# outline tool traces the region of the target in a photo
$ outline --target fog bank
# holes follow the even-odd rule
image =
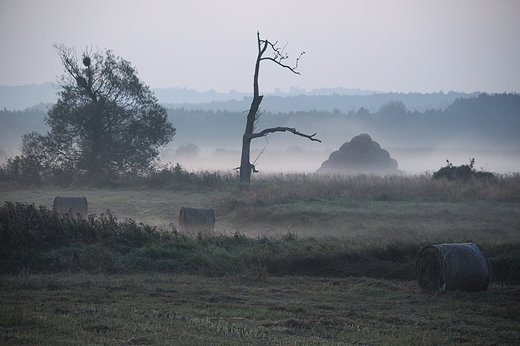
[[[415,175],[434,172],[447,165],[446,159],[456,166],[470,163],[470,159],[475,158],[475,169],[502,174],[520,172],[520,149],[473,149],[469,147],[442,147],[438,148],[416,147],[384,147],[397,162],[400,170],[409,175]],[[327,160],[333,149],[311,150],[298,146],[293,146],[284,150],[268,149],[252,149],[251,154],[251,162],[255,164],[259,174],[284,173],[312,173],[319,169],[322,163]],[[190,156],[176,154],[174,149],[164,150],[161,154],[161,161],[165,163],[170,162],[174,164],[178,163],[188,171],[231,171],[240,165],[240,149],[212,148],[201,148],[198,155]]]

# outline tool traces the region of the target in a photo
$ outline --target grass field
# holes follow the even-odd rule
[[[432,181],[428,176],[380,177],[370,176],[317,178],[313,175],[272,175],[255,181],[250,185],[228,183],[208,189],[161,190],[146,188],[102,190],[92,189],[18,189],[7,186],[0,187],[0,203],[15,201],[51,207],[55,196],[87,196],[90,213],[100,214],[109,209],[121,220],[127,218],[160,227],[160,232],[173,233],[181,206],[214,208],[217,220],[215,234],[202,236],[193,234],[174,246],[197,249],[192,261],[208,268],[202,271],[162,270],[70,270],[44,274],[24,270],[0,277],[0,344],[13,345],[211,345],[449,345],[520,345],[520,287],[516,284],[492,283],[486,292],[448,292],[444,294],[421,291],[411,275],[384,276],[394,270],[410,272],[414,254],[425,244],[472,241],[478,243],[494,260],[504,256],[517,256],[520,240],[520,177],[514,174],[492,183]],[[157,245],[148,245],[138,253],[161,253],[163,257],[177,254]],[[331,261],[341,261],[333,272],[313,267]],[[402,262],[384,257],[400,251],[408,256]],[[220,261],[220,257],[227,259],[212,266],[203,260]],[[359,273],[352,266],[360,263],[365,266]],[[98,251],[96,245],[89,245],[85,251]],[[511,270],[516,275],[520,269],[518,265]]]
[[[237,231],[248,236],[278,236],[291,232],[304,237],[343,236],[373,239],[451,240],[520,241],[520,176],[512,176],[495,184],[479,183],[462,184],[458,182],[432,181],[430,176],[392,177],[362,176],[354,177],[333,177],[325,178],[302,174],[287,175],[270,175],[257,181],[250,186],[229,184],[212,189],[198,190],[165,190],[145,188],[105,190],[93,189],[14,189],[4,186],[0,188],[0,204],[7,201],[41,205],[51,208],[55,196],[86,196],[89,206],[89,213],[100,214],[109,209],[121,219],[130,218],[137,221],[167,229],[178,226],[180,207],[211,208],[216,212],[216,232],[233,234]]]
[[[475,293],[449,292],[444,295],[420,292],[413,282],[355,278],[334,279],[296,276],[274,277],[267,276],[264,281],[256,281],[254,276],[229,276],[218,278],[166,274],[100,275],[63,273],[50,275],[23,275],[3,278],[0,291],[2,303],[0,312],[1,342],[6,345],[290,345],[512,345],[520,343],[520,292],[519,288],[492,286],[487,292]]]

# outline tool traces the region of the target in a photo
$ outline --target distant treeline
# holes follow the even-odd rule
[[[43,133],[47,131],[48,127],[45,123],[44,119],[46,115],[46,111],[41,107],[35,107],[37,106],[21,111],[0,110],[0,149],[8,150],[16,149],[20,146],[22,141],[21,137],[26,133],[32,131],[37,131]]]
[[[280,112],[319,111],[331,111],[338,110],[343,113],[347,113],[351,111],[355,111],[362,107],[366,108],[371,112],[377,112],[382,105],[393,100],[398,100],[403,102],[409,110],[423,112],[430,109],[444,109],[453,103],[456,99],[477,97],[480,93],[474,93],[470,94],[451,91],[447,93],[440,92],[423,94],[419,93],[381,93],[346,95],[338,93],[334,93],[326,95],[316,95],[311,93],[296,95],[265,95],[261,106],[266,111],[276,113]],[[192,110],[211,110],[215,111],[219,110],[234,111],[240,112],[249,109],[250,104],[252,99],[250,95],[239,98],[235,97],[243,94],[236,94],[234,99],[222,101],[217,100],[203,103],[190,103],[184,102],[171,103],[160,101],[169,108],[182,108]]]
[[[278,112],[266,112],[262,114],[258,123],[258,129],[275,126],[284,126],[295,127],[306,133],[318,133],[317,137],[332,149],[361,133],[368,133],[376,140],[396,146],[437,146],[447,142],[471,145],[477,143],[500,146],[520,146],[520,94],[481,94],[475,97],[456,99],[452,104],[443,109],[430,109],[422,112],[409,110],[405,102],[399,99],[390,100],[374,112],[362,106],[355,110],[343,112],[338,109],[330,111],[317,110]],[[239,146],[244,129],[246,114],[242,112],[182,109],[169,109],[170,119],[177,128],[177,134],[174,140],[180,143],[190,141],[202,146],[223,147]],[[288,135],[272,135],[269,139],[270,144],[279,140],[287,141]],[[302,139],[294,139],[295,143],[309,144]],[[305,96],[303,100],[313,97]]]
[[[275,126],[285,126],[294,127],[305,133],[317,133],[317,137],[323,140],[323,145],[312,143],[316,149],[337,148],[342,143],[361,133],[369,133],[373,139],[381,143],[390,143],[395,146],[437,146],[447,142],[516,147],[520,145],[520,94],[480,94],[470,98],[464,97],[456,98],[448,104],[441,106],[440,102],[447,102],[449,93],[444,95],[444,101],[429,94],[381,94],[348,96],[344,95],[286,97],[287,104],[297,104],[298,106],[275,112],[272,106],[277,97],[266,97],[262,105],[265,112],[261,116],[258,125],[258,129]],[[181,108],[168,108],[169,118],[178,131],[170,146],[176,147],[188,141],[204,147],[213,147],[236,148],[240,146],[249,102],[245,101],[227,101],[227,105],[233,102],[242,102],[241,107],[223,110],[209,109],[208,104],[194,104]],[[44,122],[46,105],[41,105],[22,111],[0,110],[0,149],[17,149],[21,143],[21,136],[29,131],[47,132],[47,127]],[[309,145],[306,140],[288,135],[273,134],[268,137],[269,143],[277,144],[290,138],[292,145]],[[342,106],[341,101],[347,97],[359,98],[359,103]],[[381,106],[375,110],[370,108],[376,98]],[[421,111],[416,108],[426,108]]]
[[[452,91],[445,93],[441,91],[436,93],[384,93],[375,91],[343,88],[321,88],[308,91],[293,86],[287,93],[277,90],[273,93],[265,93],[263,105],[269,112],[282,112],[315,110],[330,111],[337,109],[345,113],[363,107],[375,112],[385,103],[391,100],[401,100],[406,104],[408,109],[422,111],[429,109],[443,109],[459,98],[477,97],[479,93],[465,93]],[[248,108],[251,101],[251,92],[244,93],[232,90],[226,93],[211,90],[202,92],[192,89],[178,88],[157,88],[152,90],[160,103],[170,108],[177,108],[211,110],[243,111]],[[39,102],[52,104],[57,101],[59,88],[52,83],[48,83],[17,86],[0,86],[0,109],[21,110],[30,107]]]

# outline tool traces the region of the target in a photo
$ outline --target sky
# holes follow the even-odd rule
[[[321,88],[356,88],[386,92],[412,92],[427,93],[443,91],[502,93],[520,91],[520,0],[394,0],[390,1],[360,0],[267,0],[257,1],[235,0],[204,1],[200,0],[89,0],[0,0],[0,85],[20,85],[53,82],[63,73],[63,66],[52,44],[63,44],[80,52],[89,46],[102,51],[109,49],[135,66],[142,81],[152,88],[178,87],[205,91],[209,90],[251,92],[257,51],[256,32],[260,32],[261,37],[284,46],[291,62],[305,51],[299,66],[300,76],[266,61],[261,64],[260,92],[272,92],[277,88],[286,93],[292,87],[309,90]]]

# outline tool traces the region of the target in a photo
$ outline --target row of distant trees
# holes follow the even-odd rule
[[[392,145],[409,146],[434,146],[450,140],[461,145],[469,138],[482,143],[492,143],[498,146],[520,146],[520,137],[517,132],[520,127],[520,94],[482,94],[477,97],[468,99],[459,99],[445,109],[422,112],[410,112],[402,101],[390,101],[374,113],[363,107],[349,113],[318,111],[279,113],[265,112],[259,122],[261,126],[292,125],[308,130],[313,130],[329,139],[335,135],[344,137],[338,138],[337,143],[343,143],[358,134],[354,129],[372,134],[376,132],[383,133],[389,138],[395,138]],[[244,112],[190,110],[184,109],[167,109],[167,119],[179,129],[175,136],[176,148],[187,152],[186,143],[190,143],[192,150],[196,146],[237,148],[241,139],[237,136],[243,129]],[[5,144],[7,140],[19,143],[21,134],[29,128],[36,129],[42,134],[50,130],[43,120],[46,115],[43,111],[33,109],[22,111],[0,111],[0,121],[3,125],[0,129],[0,138]],[[14,172],[21,167],[31,167],[44,162],[22,155],[11,159],[12,164],[17,163],[11,171]],[[72,164],[52,168],[57,172],[63,172],[63,176],[75,176],[85,171],[77,170]],[[280,137],[271,137],[268,145],[276,144]],[[324,145],[314,143],[312,147],[318,150],[325,149]],[[143,161],[141,173],[145,167],[151,168],[151,162]],[[50,167],[44,165],[43,170],[49,171]],[[343,134],[351,129],[352,134]]]
[[[291,112],[270,112],[267,104],[266,110],[259,122],[260,126],[268,127],[280,125],[296,126],[306,131],[316,132],[328,142],[323,145],[313,143],[311,148],[322,149],[335,147],[363,132],[368,133],[378,140],[397,146],[444,146],[446,142],[468,145],[469,141],[493,144],[500,146],[520,146],[520,138],[518,131],[520,124],[520,94],[481,94],[476,97],[465,99],[459,99],[444,109],[433,109],[422,112],[408,110],[406,104],[400,100],[393,100],[384,104],[375,112],[363,107],[348,112],[315,110]],[[179,130],[175,138],[181,143],[189,141],[208,147],[232,147],[240,143],[234,134],[241,130],[243,112],[178,109],[168,109],[169,118]],[[278,136],[269,138],[269,143],[276,143]]]
[[[446,93],[442,92],[432,93],[406,93],[378,92],[369,94],[355,95],[347,95],[335,93],[329,94],[304,94],[288,96],[276,95],[269,94],[264,96],[264,103],[269,104],[269,110],[274,113],[280,112],[285,113],[315,110],[332,112],[336,109],[343,113],[347,113],[352,110],[356,110],[363,107],[373,113],[378,111],[382,105],[394,100],[400,100],[406,104],[409,110],[423,112],[430,109],[443,109],[449,106],[457,99],[478,97],[479,92],[467,93],[450,91]],[[226,110],[232,112],[240,112],[247,109],[251,101],[249,94],[247,97],[225,101],[207,101],[203,103],[192,102],[176,103],[172,103],[164,102],[165,107],[174,109],[181,108],[193,110],[203,110],[208,111]]]
[[[359,133],[346,134],[338,141],[342,143],[361,132],[385,132],[388,138],[396,138],[391,142],[401,146],[430,146],[465,134],[478,136],[480,140],[499,145],[520,145],[520,137],[517,132],[520,127],[520,94],[481,94],[475,97],[458,99],[444,109],[432,109],[422,112],[408,110],[408,105],[401,100],[393,100],[384,104],[375,112],[363,107],[348,112],[315,110],[288,112],[270,112],[268,104],[259,124],[263,126],[273,126],[289,124],[315,131],[319,134],[327,133],[327,138],[335,136],[331,129],[340,134],[345,131],[356,128],[361,129]],[[193,110],[183,108],[177,109],[167,108],[168,121],[174,124],[177,129],[174,143],[192,142],[204,147],[237,147],[241,141],[238,135],[243,129],[244,112],[234,111]],[[49,128],[44,121],[46,113],[41,106],[21,111],[0,110],[0,148],[13,150],[17,147],[22,135],[30,129],[40,132],[46,132]]]

